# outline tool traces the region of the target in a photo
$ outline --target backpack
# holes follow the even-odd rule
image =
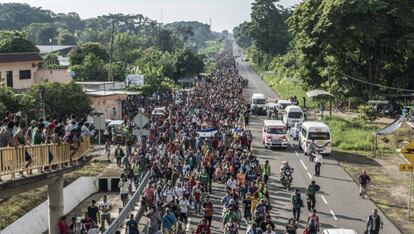
[[[307,226],[310,231],[313,231],[317,229],[317,224],[316,217],[310,217],[309,222],[308,220],[308,224]]]

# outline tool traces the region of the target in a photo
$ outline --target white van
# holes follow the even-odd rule
[[[280,147],[287,147],[288,142],[287,131],[285,124],[280,120],[264,120],[264,122],[262,132],[262,141],[265,148]]]
[[[287,106],[283,115],[283,122],[287,125],[285,126],[289,127],[293,126],[296,123],[302,123],[304,120],[304,115],[302,110],[299,106],[295,106],[291,105],[292,106]]]
[[[250,101],[251,107],[253,114],[265,114],[266,112],[265,105],[266,107],[266,98],[264,94],[260,93],[255,93],[251,96]]]
[[[285,108],[288,106],[292,105],[291,101],[289,100],[278,100],[277,105],[278,103],[278,111],[281,112],[285,111]]]
[[[305,121],[302,125],[301,131],[299,135],[299,146],[305,153],[305,154],[309,151],[309,147],[312,142],[314,142],[317,146],[321,147],[325,146],[321,152],[322,155],[329,155],[331,152],[331,136],[329,127],[324,123],[321,122]]]

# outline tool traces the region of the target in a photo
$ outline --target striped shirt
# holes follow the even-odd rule
[[[13,134],[11,129],[5,127],[1,127],[3,128],[0,128],[0,147],[7,147],[9,145],[13,145]]]

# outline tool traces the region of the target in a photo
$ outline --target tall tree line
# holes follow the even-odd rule
[[[242,24],[234,30],[234,35],[239,45],[246,48],[253,45],[259,53],[271,55],[273,59],[271,65],[278,75],[301,80],[306,88],[323,87],[331,90],[341,97],[357,96],[365,98],[373,98],[379,91],[384,94],[391,93],[386,89],[380,89],[344,78],[350,76],[367,82],[406,89],[414,89],[414,68],[414,19],[412,15],[414,11],[414,1],[408,0],[373,0],[369,1],[351,0],[305,0],[291,9],[284,10],[276,5],[277,1],[271,0],[256,0],[252,6],[251,21]],[[265,21],[270,19],[266,9],[271,9],[272,14],[279,14],[282,20],[272,17],[273,26],[269,27],[270,23]],[[283,35],[269,37],[265,34],[271,35],[285,29]],[[263,17],[258,13],[257,8],[264,12]],[[272,42],[268,44],[266,38],[272,38]]]

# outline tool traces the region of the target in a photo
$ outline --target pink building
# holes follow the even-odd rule
[[[42,58],[38,53],[34,52],[26,52],[22,53],[0,53],[0,82],[5,84],[13,89],[18,90],[22,90],[30,88],[34,84],[42,82],[47,80],[53,82],[69,83],[72,79],[67,69],[43,69],[39,68],[39,64],[42,60]]]

